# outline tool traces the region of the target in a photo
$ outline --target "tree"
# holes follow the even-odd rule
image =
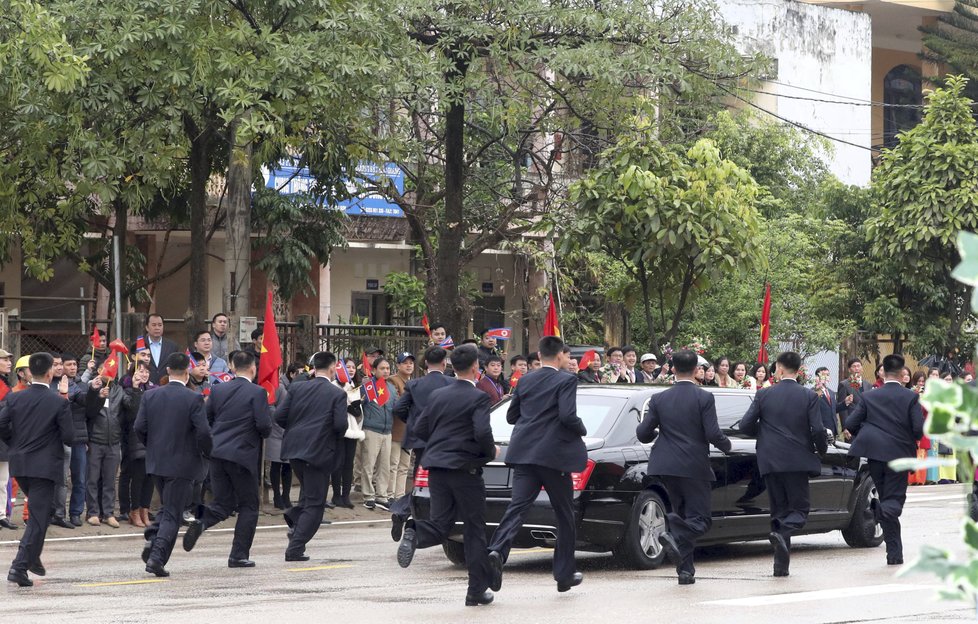
[[[510,244],[537,227],[537,223],[565,193],[569,177],[575,176],[624,130],[632,114],[639,110],[654,114],[655,104],[665,105],[693,86],[742,72],[740,58],[726,42],[709,6],[669,0],[654,7],[636,0],[600,4],[580,1],[541,3],[531,0],[507,0],[491,4],[470,0],[434,4],[420,0],[403,0],[398,11],[414,51],[403,66],[407,88],[384,89],[373,101],[376,131],[358,139],[367,154],[398,165],[405,172],[407,190],[403,194],[388,186],[366,186],[365,191],[385,194],[403,209],[421,254],[430,313],[458,336],[468,330],[469,304],[461,294],[467,266],[485,250]],[[640,96],[652,93],[655,101]]]
[[[874,215],[866,224],[866,240],[870,246],[869,286],[874,296],[863,308],[865,329],[892,334],[898,342],[908,335],[912,341],[908,346],[913,353],[957,356],[971,352],[976,317],[969,307],[970,288],[954,280],[950,272],[960,258],[955,243],[959,230],[978,230],[978,172],[973,165],[978,159],[978,126],[972,114],[974,102],[963,95],[968,79],[958,76],[948,78],[947,87],[938,89],[928,95],[922,123],[898,136],[898,145],[883,152],[881,163],[873,173],[871,196]]]
[[[651,347],[655,351],[678,336],[685,313],[693,298],[724,272],[746,272],[764,264],[761,250],[757,245],[760,217],[755,205],[760,189],[748,173],[730,161],[722,159],[715,145],[707,139],[698,140],[688,151],[661,145],[647,127],[620,140],[616,146],[604,152],[598,165],[571,188],[567,206],[552,223],[563,252],[581,248],[600,250],[625,267],[640,286],[646,326]]]

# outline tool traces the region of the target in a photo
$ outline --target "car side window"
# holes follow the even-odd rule
[[[753,400],[751,396],[739,394],[737,395],[729,395],[715,394],[718,423],[721,430],[730,430],[738,423],[749,408]]]

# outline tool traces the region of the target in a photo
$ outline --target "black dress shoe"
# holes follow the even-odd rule
[[[155,560],[150,559],[147,563],[145,568],[146,572],[151,573],[158,577],[164,578],[170,576],[169,572],[165,570],[163,564]]]
[[[229,558],[228,563],[228,568],[252,568],[256,566],[255,562],[251,560],[247,559],[235,559]]]
[[[497,551],[490,551],[488,556],[490,569],[491,573],[490,588],[493,591],[500,591],[502,583],[503,563],[502,555]]]
[[[333,509],[337,506],[335,504],[329,501],[324,501],[324,507],[327,509]]]
[[[887,557],[887,565],[903,565],[904,563],[902,556],[898,557]]]
[[[569,580],[565,581],[559,581],[557,585],[557,592],[564,592],[568,591],[573,587],[580,585],[583,580],[583,574],[579,572],[575,572]]]
[[[349,496],[343,496],[342,499],[342,503],[340,506],[350,509],[354,509],[355,505],[350,500]]]
[[[398,514],[392,514],[391,518],[392,520],[391,537],[394,542],[399,542],[402,538],[405,521],[404,517]]]
[[[493,592],[488,590],[480,594],[467,594],[465,600],[465,606],[474,606],[487,605],[493,602],[494,598]]]
[[[17,530],[19,527],[11,522],[6,518],[2,518],[4,519],[0,519],[0,527],[13,530]]]
[[[310,561],[310,556],[303,554],[290,554],[286,553],[285,557],[285,561],[290,562],[301,562]]]
[[[144,563],[148,563],[152,550],[152,541],[146,541],[143,549],[141,553],[141,558]]]
[[[695,578],[693,574],[687,573],[680,573],[678,576],[678,585],[690,585],[695,584]]]
[[[417,538],[415,529],[411,528],[407,528],[404,533],[397,551],[397,561],[400,567],[405,568],[409,567],[413,559],[417,546]]]
[[[20,571],[10,570],[7,577],[7,580],[16,584],[21,587],[29,587],[33,585],[33,581],[30,580],[25,571]]]
[[[788,568],[784,567],[780,567],[776,566],[774,569],[773,574],[774,577],[788,577],[789,573]]]
[[[198,520],[195,520],[190,523],[183,537],[183,547],[185,551],[190,552],[194,547],[204,529],[203,523]]]
[[[68,529],[74,530],[75,526],[62,517],[55,517],[50,521],[52,525]]]
[[[674,565],[678,566],[681,562],[682,558],[679,549],[678,544],[675,539],[670,533],[666,532],[659,536],[658,541],[662,546],[669,561]]]
[[[790,550],[784,537],[780,534],[772,531],[768,536],[769,541],[772,545],[774,549],[775,570],[782,568],[786,571],[790,560]]]
[[[38,561],[28,567],[28,571],[34,575],[42,577],[46,575],[46,570],[42,563],[43,562]]]
[[[81,527],[83,523],[79,515],[73,515],[71,516],[70,517],[70,522],[73,526],[77,527]]]

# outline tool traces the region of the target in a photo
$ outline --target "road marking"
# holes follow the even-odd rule
[[[834,599],[914,591],[939,589],[939,586],[931,585],[886,584],[882,585],[833,589],[769,595],[701,602],[701,604],[724,606],[742,606],[746,607],[778,605],[811,601],[833,600]]]
[[[143,533],[126,533],[103,535],[70,537],[50,538],[46,538],[45,542],[65,542],[95,540],[128,538],[143,537]],[[323,527],[336,526],[370,524],[385,524],[391,522],[390,518],[373,520],[332,521],[330,525],[323,525]],[[256,530],[286,529],[289,527],[285,524],[280,525],[268,525],[256,527]],[[234,526],[229,528],[211,529],[206,530],[209,533],[213,533],[234,532]],[[10,540],[6,541],[0,541],[0,546],[5,545],[19,545],[20,540]],[[178,533],[178,535],[184,535],[185,531]]]
[[[510,556],[528,554],[545,553],[553,553],[554,549],[538,547],[536,548],[523,549],[517,550],[513,550],[510,552]]]
[[[167,579],[146,579],[142,580],[125,581],[111,582],[93,583],[81,584],[77,584],[76,587],[92,588],[101,587],[148,584],[167,582]]]
[[[340,564],[336,565],[329,565],[286,569],[286,571],[291,572],[305,572],[310,571],[329,570],[347,568],[355,567],[351,564]]]
[[[954,496],[945,496],[921,498],[909,498],[907,501],[908,504],[913,503],[923,503],[947,501],[963,501],[966,499],[966,495],[958,495]]]

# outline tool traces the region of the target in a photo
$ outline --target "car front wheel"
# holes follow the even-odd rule
[[[879,546],[883,541],[882,528],[876,521],[873,509],[873,504],[878,504],[879,496],[875,483],[870,476],[866,474],[857,489],[853,513],[848,526],[841,531],[845,541],[849,546],[859,548],[870,548]]]
[[[632,507],[629,520],[622,538],[614,552],[615,557],[625,566],[643,570],[654,569],[660,566],[666,557],[658,538],[667,531],[666,506],[659,494],[650,490],[644,490],[637,495]]]

